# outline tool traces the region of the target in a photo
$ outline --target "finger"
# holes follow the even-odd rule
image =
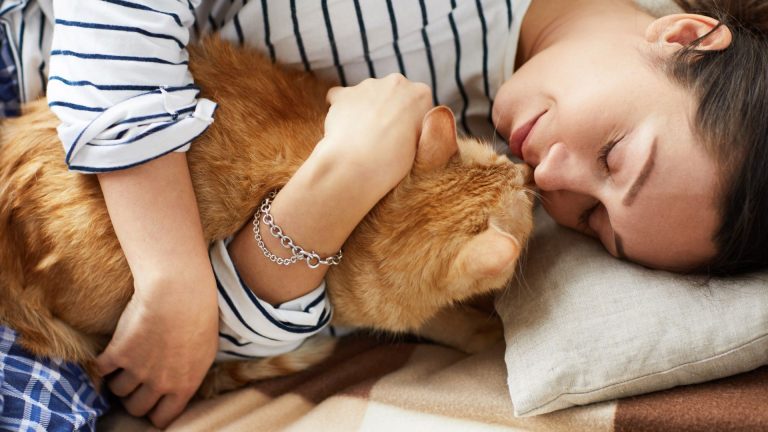
[[[154,390],[149,385],[141,385],[138,389],[122,400],[126,411],[132,415],[138,417],[144,416],[155,406],[162,396],[162,394]]]
[[[184,396],[177,394],[169,394],[164,396],[157,404],[153,411],[149,414],[149,418],[153,425],[161,429],[166,427],[181,414],[194,393],[193,393],[188,396]]]
[[[333,104],[335,100],[339,97],[339,95],[344,89],[344,87],[337,86],[329,89],[326,95],[326,102],[330,104]]]
[[[411,84],[410,92],[413,98],[414,108],[420,110],[424,115],[435,106],[432,96],[432,89],[427,84],[416,82]]]
[[[395,72],[386,75],[381,81],[385,81],[389,80],[390,81],[406,83],[409,82],[407,78],[403,74]]]
[[[123,370],[118,373],[112,378],[108,380],[107,384],[112,393],[121,398],[129,395],[137,389],[141,383],[141,381],[128,371]]]
[[[96,369],[98,374],[103,377],[112,373],[120,368],[112,355],[108,345],[106,350],[96,358],[95,365],[96,363]]]

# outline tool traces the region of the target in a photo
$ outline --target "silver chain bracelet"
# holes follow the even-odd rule
[[[341,261],[343,255],[341,249],[333,256],[322,258],[314,251],[306,251],[300,246],[295,244],[291,238],[283,233],[282,229],[276,224],[270,212],[272,202],[277,194],[277,191],[272,191],[268,195],[262,202],[258,210],[254,215],[253,222],[253,229],[254,237],[259,247],[263,253],[270,261],[280,265],[288,266],[304,260],[308,266],[313,269],[317,268],[321,265],[338,265]],[[261,235],[259,219],[269,228],[269,233],[280,241],[281,246],[291,251],[292,255],[290,258],[282,258],[272,253],[266,246]]]

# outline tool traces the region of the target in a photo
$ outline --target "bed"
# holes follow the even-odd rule
[[[194,401],[180,418],[169,427],[168,431],[375,431],[379,430],[492,431],[758,431],[768,430],[768,366],[728,378],[630,398],[571,408],[539,416],[520,418],[514,416],[507,388],[503,342],[479,354],[469,355],[430,343],[381,341],[365,335],[352,335],[341,339],[333,356],[318,367],[293,376],[269,380],[205,401]],[[99,423],[100,430],[131,431],[154,430],[149,423],[116,410]]]
[[[194,400],[168,431],[363,431],[386,430],[493,431],[768,431],[768,272],[741,279],[710,281],[709,288],[687,277],[647,269],[609,257],[598,243],[556,225],[540,208],[536,213],[536,229],[524,264],[517,279],[493,301],[475,303],[491,318],[501,316],[505,338],[487,349],[472,355],[426,341],[405,337],[376,337],[360,332],[340,338],[333,355],[320,365],[295,375],[263,381],[210,400]],[[153,431],[148,420],[132,418],[114,402],[115,409],[100,422],[99,431]]]

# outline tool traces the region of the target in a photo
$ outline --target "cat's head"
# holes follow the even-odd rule
[[[506,157],[495,152],[490,145],[471,138],[457,137],[453,113],[447,107],[437,107],[428,113],[424,121],[415,163],[411,173],[373,209],[356,230],[348,245],[358,271],[372,274],[367,284],[379,285],[377,296],[382,295],[399,307],[409,304],[415,307],[440,307],[504,286],[513,275],[532,228],[532,214],[531,169],[523,164],[515,164]]]

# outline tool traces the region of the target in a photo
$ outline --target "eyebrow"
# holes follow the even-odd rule
[[[657,148],[657,140],[654,138],[649,155],[640,173],[633,183],[622,201],[623,206],[631,206],[638,194],[650,175],[655,165],[655,160]],[[614,243],[617,256],[621,259],[627,259],[624,248],[622,239],[620,235],[614,231],[613,232]]]
[[[657,141],[654,139],[649,155],[641,171],[624,197],[621,203],[625,206],[631,206],[635,200],[639,192],[646,182],[652,171],[655,165],[655,161],[657,146]]]

